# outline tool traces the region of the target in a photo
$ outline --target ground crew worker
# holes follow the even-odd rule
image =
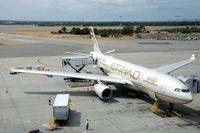
[[[156,97],[154,98],[155,102],[158,102],[158,98]]]
[[[51,99],[52,101],[51,97],[48,98],[49,104],[50,106],[51,104]]]
[[[88,130],[89,124],[88,118],[86,121],[86,130]]]

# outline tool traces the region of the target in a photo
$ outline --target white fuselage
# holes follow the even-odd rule
[[[189,90],[186,85],[179,80],[167,74],[161,73],[144,67],[129,63],[129,62],[124,61],[108,56],[96,53],[92,54],[94,55],[97,62],[97,65],[104,70],[104,72],[111,76],[123,78],[129,81],[130,81],[130,85],[132,89],[143,92],[149,94],[149,96],[153,98],[157,97],[160,101],[161,100],[171,103],[181,104],[188,103],[192,101],[192,97],[191,92],[187,91],[188,90]]]

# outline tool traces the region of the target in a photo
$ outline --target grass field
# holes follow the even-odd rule
[[[81,35],[63,34],[51,34],[52,31],[56,31],[56,32],[62,28],[62,26],[44,26],[26,25],[0,25],[0,32],[2,32],[12,34],[25,35],[41,37],[54,38],[70,40],[88,40],[90,37],[90,35]],[[93,28],[103,29],[107,29],[111,28],[114,29],[118,29],[121,27],[117,26],[113,26],[105,27],[107,26],[102,26],[100,27],[95,27]],[[135,36],[124,36],[121,38],[127,40],[132,39],[137,39],[137,37]],[[98,39],[103,40],[115,40],[119,39],[119,37],[117,38],[103,38],[99,36],[97,36]],[[74,27],[79,27],[77,26],[68,26],[66,27],[68,32]],[[80,28],[82,28],[81,26]]]
[[[25,43],[13,41],[2,39],[0,39],[0,44],[6,45],[11,44],[23,44]]]

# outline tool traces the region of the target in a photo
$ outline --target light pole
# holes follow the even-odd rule
[[[84,25],[84,19],[82,19],[82,28]]]
[[[197,19],[195,19],[195,26],[197,29],[197,23],[196,25]]]
[[[176,18],[176,40],[178,40],[177,35],[177,18],[181,17],[179,16],[175,16]]]
[[[121,29],[122,23],[121,22],[122,16],[118,16],[120,17],[120,41],[121,39]]]

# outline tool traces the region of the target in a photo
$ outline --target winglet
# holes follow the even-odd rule
[[[189,59],[194,60],[195,60],[195,54],[192,54],[191,58]]]

